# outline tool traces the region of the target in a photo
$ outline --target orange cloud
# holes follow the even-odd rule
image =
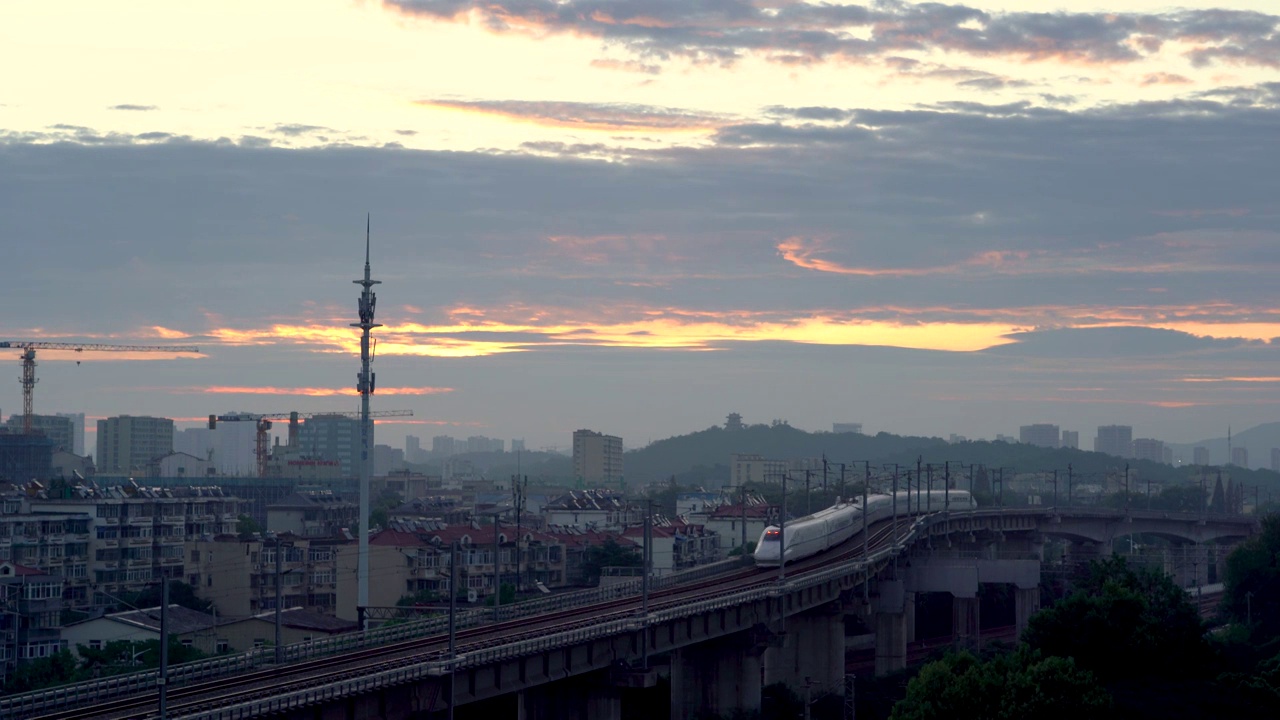
[[[777,249],[784,259],[799,267],[828,273],[874,277],[913,277],[952,274],[970,270],[975,267],[1005,268],[1027,260],[1029,253],[1022,251],[989,251],[981,253],[961,263],[952,265],[917,268],[870,268],[845,266],[816,256],[822,251],[822,243],[808,243],[797,237],[790,237],[778,244]]]

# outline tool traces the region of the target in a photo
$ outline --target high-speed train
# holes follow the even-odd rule
[[[766,527],[757,542],[754,559],[758,566],[778,566],[781,557],[788,563],[816,554],[852,538],[863,526],[863,507],[860,498],[850,502],[838,502],[834,505],[814,513],[785,523],[783,528],[773,525]],[[897,492],[897,514],[902,517],[911,517],[947,509],[957,511],[975,509],[976,504],[969,492],[953,489],[949,491],[937,490],[917,493]],[[867,497],[867,526],[894,515],[894,494],[877,494]],[[785,544],[785,551],[781,547],[780,538]]]

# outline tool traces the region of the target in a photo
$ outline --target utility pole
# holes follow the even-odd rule
[[[1067,470],[1068,474],[1067,479],[1068,500],[1067,504],[1069,508],[1072,504],[1072,492],[1073,470],[1073,465],[1069,462]]]
[[[456,667],[456,630],[458,569],[459,541],[455,540],[451,543],[450,552],[450,583],[449,590],[450,596],[448,630],[448,645],[450,666],[448,714],[449,720],[454,718]]]
[[[806,516],[811,514],[811,501],[810,488],[811,470],[807,467],[805,470],[805,488],[806,510],[805,512]]]
[[[499,622],[500,614],[501,592],[500,549],[500,513],[496,512],[494,514],[494,609],[493,618],[495,624]]]
[[[1053,505],[1054,510],[1056,511],[1058,502],[1058,470],[1054,468],[1053,473],[1054,500]]]
[[[1124,476],[1125,498],[1124,508],[1126,515],[1129,513],[1129,502],[1130,498],[1129,489],[1129,464],[1126,463],[1124,471]]]
[[[642,558],[642,619],[641,623],[643,635],[642,642],[642,670],[648,671],[648,625],[651,561],[652,537],[652,510],[653,502],[651,498],[647,498],[642,537],[643,541]]]
[[[358,307],[359,322],[350,325],[362,329],[361,344],[361,371],[358,376],[357,389],[361,397],[361,451],[359,467],[359,505],[358,586],[357,607],[369,606],[369,559],[370,501],[372,426],[370,415],[370,397],[375,391],[375,375],[371,370],[371,330],[382,325],[375,322],[376,296],[370,289],[381,281],[371,280],[370,257],[370,219],[367,215],[366,230],[366,256],[363,279],[352,282],[362,286],[363,290],[359,298]],[[366,615],[364,629],[368,630],[368,619]]]
[[[282,618],[282,565],[283,555],[281,542],[278,535],[275,539],[275,608],[274,617],[275,641],[274,658],[277,665],[283,663]]]
[[[162,577],[161,629],[159,677],[157,682],[158,688],[158,708],[160,720],[167,720],[167,694],[168,660],[169,622],[168,614],[169,598],[169,578]]]
[[[785,564],[786,560],[785,556],[786,544],[785,539],[786,501],[787,470],[782,473],[782,485],[781,508],[779,519],[779,543],[780,551],[778,581],[780,585],[785,581]]]
[[[944,510],[949,512],[949,496],[950,482],[949,461],[944,461]]]

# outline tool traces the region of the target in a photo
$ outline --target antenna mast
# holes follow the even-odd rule
[[[371,290],[372,286],[381,282],[371,279],[370,255],[370,233],[371,217],[366,215],[366,254],[363,279],[352,281],[363,288],[358,304],[359,322],[350,325],[362,329],[361,346],[361,370],[358,376],[357,389],[361,396],[361,450],[359,466],[359,503],[358,588],[357,605],[363,617],[363,609],[369,605],[369,553],[370,483],[371,479],[370,452],[372,430],[370,415],[370,398],[375,388],[375,376],[371,369],[370,341],[372,328],[382,326],[374,321],[376,296]]]

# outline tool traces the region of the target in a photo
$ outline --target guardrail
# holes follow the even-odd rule
[[[653,612],[646,616],[609,620],[584,627],[524,640],[473,649],[461,648],[456,658],[420,663],[411,667],[385,670],[320,687],[304,689],[228,707],[181,716],[182,720],[239,720],[343,698],[393,685],[446,675],[454,671],[510,658],[561,648],[569,645],[627,632],[635,632],[649,626],[798,591],[839,578],[862,573],[901,551],[904,545],[916,539],[924,527],[943,518],[936,514],[919,518],[906,528],[897,545],[880,549],[865,559],[849,561],[777,584],[738,591]],[[734,559],[730,563],[740,566],[740,560]]]
[[[22,712],[45,711],[155,690],[159,675],[158,670],[148,670],[77,683],[0,698],[0,718],[16,717]],[[373,629],[284,646],[281,652],[284,663],[306,660],[447,632],[448,616],[384,625]],[[511,620],[634,596],[640,593],[642,580],[638,578],[610,586],[558,594],[499,607],[499,620]],[[275,664],[275,647],[265,647],[240,653],[171,666],[168,670],[168,686],[175,686],[259,669]],[[742,566],[743,561],[735,558],[652,579],[650,589],[660,589],[713,576]],[[461,629],[479,626],[492,621],[492,608],[468,608],[455,614],[456,626]]]

